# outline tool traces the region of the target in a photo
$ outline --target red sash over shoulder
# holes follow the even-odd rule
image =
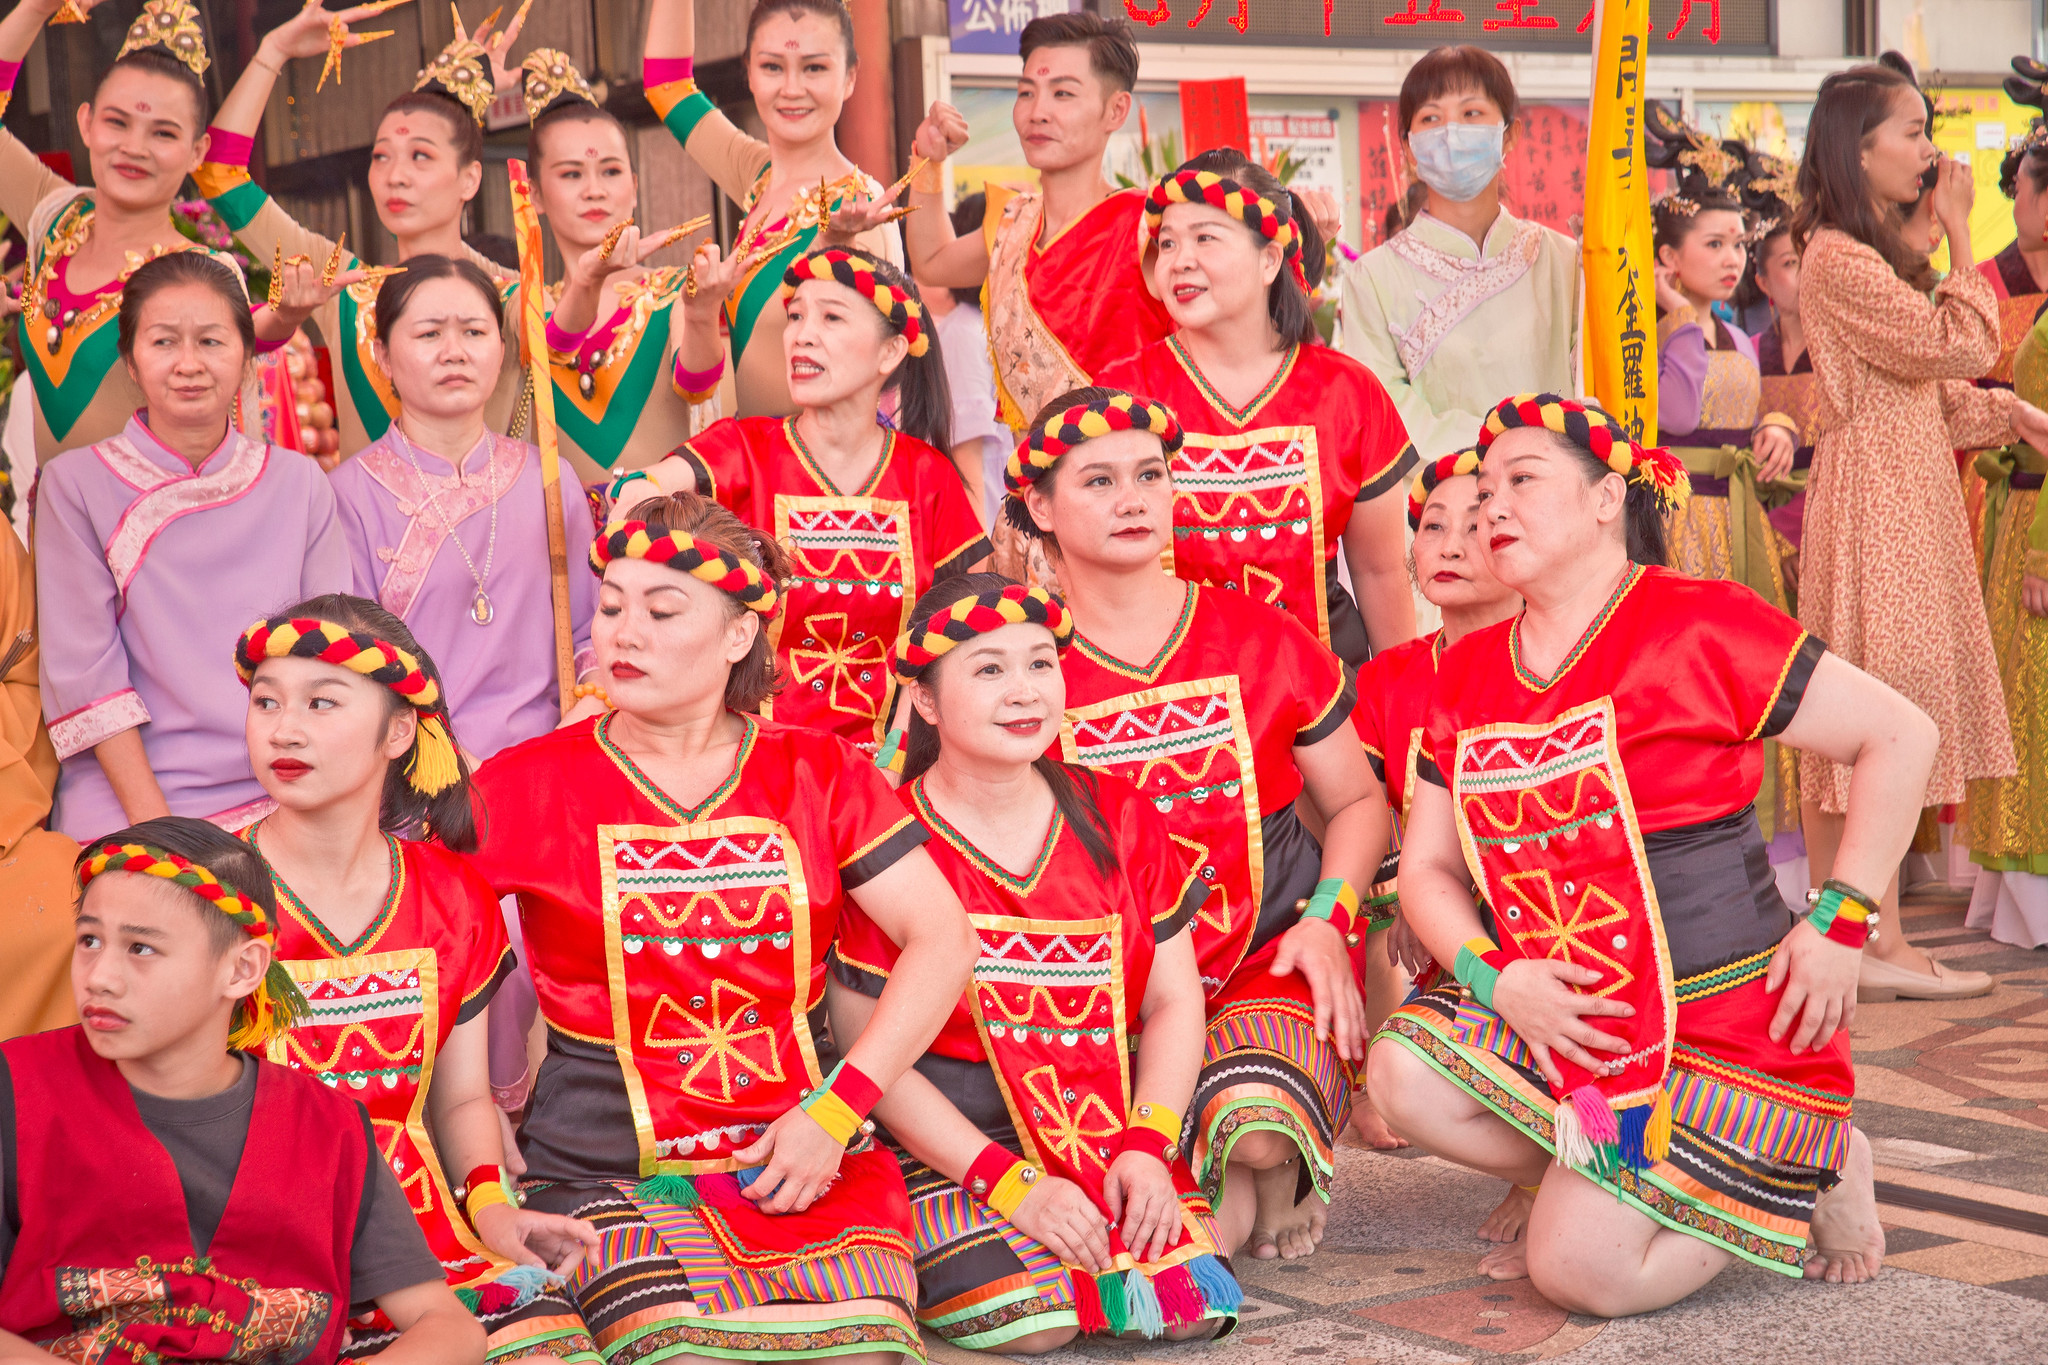
[[[0,1326],[66,1359],[132,1365],[147,1360],[332,1363],[339,1349],[349,1291],[351,1250],[372,1147],[363,1110],[310,1078],[266,1063],[259,1067],[248,1137],[223,1217],[204,1257],[195,1255],[179,1173],[166,1150],[144,1124],[118,1067],[93,1053],[80,1027],[0,1043],[11,1076],[15,1103],[15,1190],[21,1228],[0,1284]]]

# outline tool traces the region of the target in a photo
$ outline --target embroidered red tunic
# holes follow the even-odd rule
[[[899,433],[885,432],[882,454],[865,484],[842,491],[818,468],[797,431],[795,418],[747,417],[722,420],[676,450],[695,466],[699,488],[751,525],[772,534],[792,557],[793,573],[781,608],[770,624],[771,641],[786,679],[782,693],[762,706],[763,717],[830,731],[872,750],[883,737],[896,687],[886,652],[901,633],[916,599],[936,581],[974,565],[990,552],[979,516],[952,462],[934,447]]]
[[[1673,1119],[1785,1164],[1838,1168],[1845,1155],[1853,1080],[1846,1031],[1820,1051],[1796,1055],[1765,1032],[1776,1001],[1762,990],[1771,951],[1792,925],[1792,914],[1776,891],[1753,812],[1764,763],[1762,742],[1790,725],[1825,646],[1741,584],[1687,579],[1669,570],[1637,566],[1547,683],[1518,660],[1518,619],[1476,631],[1443,654],[1418,776],[1451,788],[1467,860],[1488,895],[1505,949],[1577,962],[1603,972],[1601,991],[1637,1005],[1637,1017],[1613,1025],[1635,1045],[1627,1087],[1660,1078],[1671,1096]]]
[[[1195,917],[1194,940],[1205,988],[1214,997],[1252,948],[1294,922],[1294,900],[1310,895],[1320,874],[1320,850],[1293,814],[1293,802],[1303,787],[1292,749],[1318,742],[1346,723],[1355,695],[1339,662],[1298,623],[1279,610],[1217,587],[1189,585],[1181,617],[1153,660],[1136,665],[1107,655],[1078,631],[1062,662],[1069,700],[1057,755],[1129,780],[1165,817],[1171,836],[1193,857],[1212,893]]]
[[[1103,370],[1097,382],[1167,402],[1183,424],[1187,440],[1171,462],[1175,490],[1173,568],[1189,581],[1229,587],[1286,611],[1354,667],[1370,652],[1361,615],[1337,576],[1338,552],[1354,506],[1395,488],[1417,459],[1401,419],[1383,385],[1365,366],[1325,345],[1295,346],[1286,353],[1267,385],[1242,409],[1235,408],[1215,389],[1177,337],[1169,337]]]
[[[278,954],[309,1001],[308,1018],[269,1044],[268,1059],[316,1076],[328,1086],[360,1100],[370,1112],[376,1138],[451,1285],[462,1287],[489,1280],[505,1268],[476,1238],[450,1191],[465,1172],[448,1172],[434,1145],[426,1106],[436,1059],[456,1026],[479,1015],[515,964],[496,898],[482,878],[458,856],[436,845],[392,839],[393,875],[379,914],[352,943],[342,944],[284,882],[274,879],[279,896]]]
[[[352,1242],[372,1151],[366,1113],[349,1099],[284,1068],[260,1066],[243,1157],[204,1264],[195,1262],[183,1188],[171,1156],[143,1123],[129,1087],[114,1063],[94,1054],[79,1026],[1,1042],[14,1093],[13,1195],[19,1232],[0,1285],[0,1327],[72,1359],[127,1365],[157,1356],[184,1361],[277,1360],[334,1361],[347,1312]]]
[[[1358,701],[1351,718],[1373,768],[1385,787],[1388,804],[1404,824],[1412,801],[1417,760],[1422,751],[1425,721],[1443,649],[1440,629],[1375,654],[1360,670],[1357,677]]]

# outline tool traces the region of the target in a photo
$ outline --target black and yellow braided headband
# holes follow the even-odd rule
[[[932,663],[960,644],[1009,625],[1027,623],[1043,625],[1053,634],[1057,650],[1063,653],[1071,642],[1073,630],[1072,617],[1059,599],[1038,588],[1013,583],[996,592],[960,598],[934,614],[919,631],[906,631],[897,641],[893,652],[895,676],[905,683],[919,680]]]

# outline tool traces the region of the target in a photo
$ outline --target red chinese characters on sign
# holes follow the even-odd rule
[[[1478,15],[1479,30],[1484,33],[1560,30],[1560,16],[1543,12],[1545,5],[1568,6],[1571,0],[1492,0],[1493,15]],[[1427,25],[1465,26],[1472,22],[1465,10],[1443,0],[1403,0],[1405,9],[1382,16],[1381,24],[1400,28]],[[1704,9],[1706,17],[1697,34],[1708,44],[1719,44],[1722,35],[1721,0],[1680,0],[1677,16],[1669,30],[1660,36],[1674,41],[1693,24],[1695,9]],[[1171,0],[1155,0],[1148,6],[1141,0],[1124,0],[1125,12],[1131,20],[1155,29],[1175,19]],[[1237,0],[1235,11],[1225,21],[1240,34],[1247,34],[1251,26],[1250,0]],[[1209,16],[1216,0],[1194,0],[1197,9],[1184,23],[1189,30],[1201,27]],[[1574,30],[1582,35],[1591,31],[1598,0],[1586,0],[1586,7]],[[1331,37],[1335,0],[1323,0],[1323,35]]]
[[[1554,29],[1558,27],[1558,21],[1555,17],[1525,14],[1525,11],[1535,8],[1543,0],[1502,0],[1495,5],[1495,9],[1509,14],[1511,18],[1483,20],[1482,28],[1487,31],[1524,28],[1531,29]]]
[[[1381,22],[1388,25],[1413,25],[1425,23],[1465,23],[1465,16],[1461,10],[1442,8],[1441,0],[1429,0],[1429,7],[1426,13],[1417,13],[1417,6],[1422,0],[1407,0],[1407,9],[1405,13],[1386,16]],[[1327,8],[1326,4],[1326,33],[1327,29]]]

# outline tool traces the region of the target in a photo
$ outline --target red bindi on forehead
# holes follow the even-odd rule
[[[586,157],[594,159],[598,158],[600,154],[594,147],[586,147],[585,152]]]
[[[401,125],[396,130],[397,135],[404,136],[410,136],[410,131],[409,127]]]
[[[1045,77],[1051,75],[1049,66],[1040,65],[1035,74],[1040,77]]]
[[[146,102],[138,100],[135,107],[141,112],[150,112],[151,108],[150,104]]]

